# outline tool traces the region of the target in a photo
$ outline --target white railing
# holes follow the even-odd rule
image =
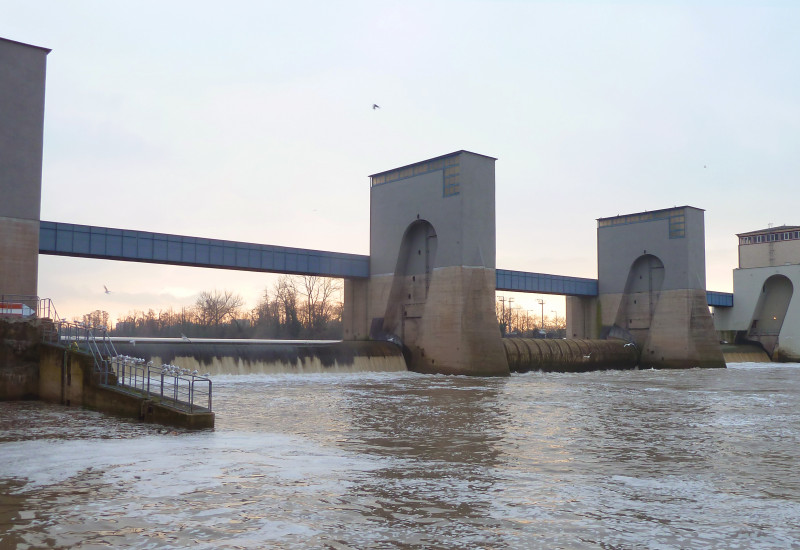
[[[212,411],[212,382],[208,374],[198,375],[196,371],[189,371],[173,365],[167,364],[156,366],[151,361],[146,363],[144,359],[118,355],[110,359],[110,373],[115,376],[117,386],[123,389],[131,389],[150,398],[157,398],[164,404],[191,412]]]
[[[191,412],[210,411],[212,407],[212,383],[208,375],[199,376],[196,371],[189,371],[170,364],[155,366],[144,359],[118,355],[105,327],[96,327],[80,322],[70,322],[59,318],[54,305],[49,298],[41,299],[35,296],[0,293],[0,317],[13,317],[36,318],[51,321],[43,323],[41,330],[42,341],[90,353],[93,357],[96,375],[100,384],[114,384],[123,389],[132,390],[149,398],[156,398],[167,405]]]

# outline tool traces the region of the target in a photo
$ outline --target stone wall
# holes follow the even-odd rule
[[[0,318],[0,400],[38,399],[39,389],[39,335],[36,324],[25,320],[9,318]]]

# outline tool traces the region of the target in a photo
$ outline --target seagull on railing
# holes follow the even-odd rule
[[[185,334],[181,333],[181,339],[187,342],[191,342],[191,341]]]

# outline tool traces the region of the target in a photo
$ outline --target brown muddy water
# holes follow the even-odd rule
[[[495,379],[419,375],[405,372],[214,376],[216,429],[208,432],[183,432],[121,420],[86,411],[35,402],[0,402],[0,548],[499,548],[800,548],[800,365],[740,363],[725,369],[672,371],[610,371],[575,374],[527,374]]]

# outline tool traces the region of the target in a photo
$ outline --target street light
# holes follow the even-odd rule
[[[541,316],[542,322],[541,320],[541,325],[542,331],[544,328],[544,318],[543,309],[544,305],[546,302],[542,299],[537,299],[537,304],[538,302],[541,306]]]

